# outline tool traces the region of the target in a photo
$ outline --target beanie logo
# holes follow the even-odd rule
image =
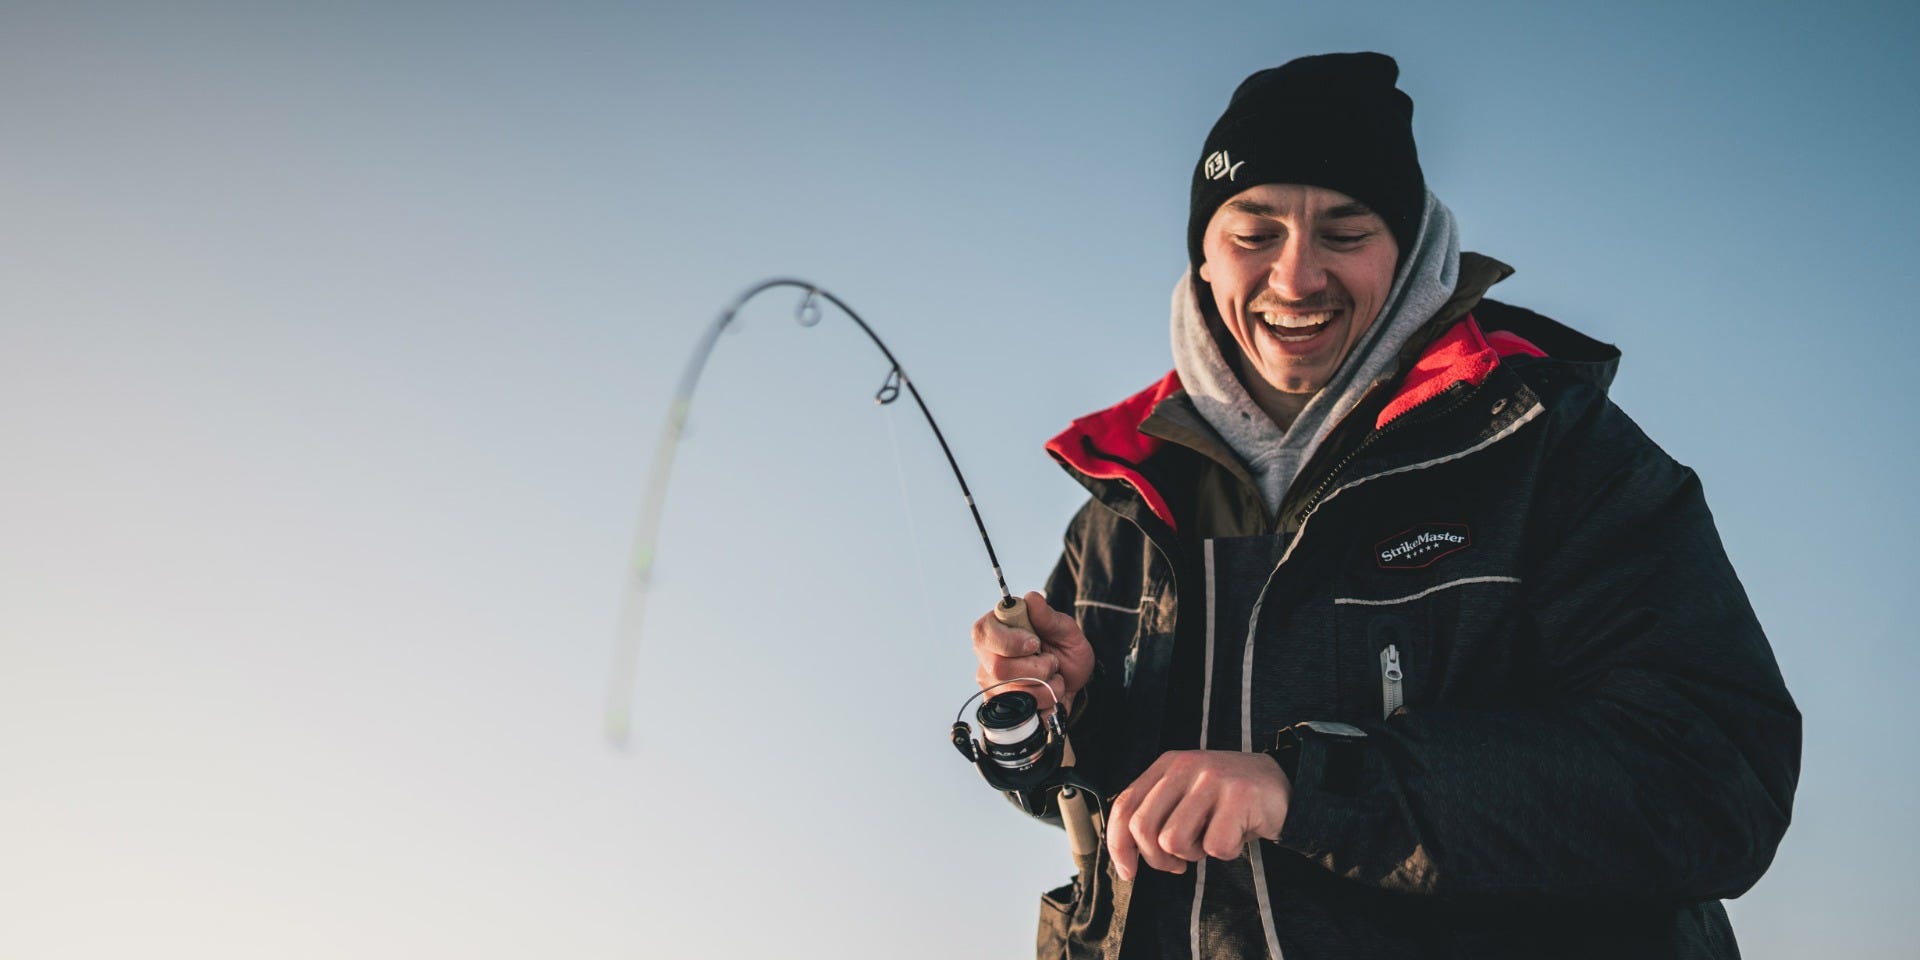
[[[1211,180],[1226,179],[1233,180],[1237,178],[1237,171],[1246,161],[1233,162],[1226,151],[1216,151],[1207,157],[1204,163],[1203,172],[1206,177]]]

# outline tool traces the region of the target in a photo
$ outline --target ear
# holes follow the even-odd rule
[[[1198,268],[1198,275],[1201,280],[1206,282],[1211,283],[1210,266],[1210,262],[1203,261]]]

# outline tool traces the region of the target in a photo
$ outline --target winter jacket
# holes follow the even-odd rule
[[[1739,955],[1720,900],[1746,891],[1766,869],[1787,826],[1798,770],[1800,718],[1716,532],[1695,474],[1663,453],[1606,395],[1619,352],[1543,316],[1480,297],[1508,268],[1467,253],[1460,290],[1321,448],[1271,516],[1245,471],[1185,398],[1175,374],[1111,408],[1073,422],[1047,449],[1093,496],[1072,521],[1046,593],[1051,607],[1072,611],[1096,651],[1096,669],[1069,729],[1082,771],[1111,797],[1169,748],[1259,751],[1290,742],[1292,804],[1278,842],[1254,841],[1236,862],[1210,860],[1178,876],[1142,869],[1135,883],[1119,882],[1106,859],[1042,899],[1040,957],[1492,957],[1725,958]]]

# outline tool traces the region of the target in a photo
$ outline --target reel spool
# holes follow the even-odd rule
[[[984,741],[981,745],[988,758],[1000,769],[1016,775],[1030,770],[1050,760],[1049,766],[1058,766],[1058,760],[1056,743],[1048,724],[1042,723],[1036,697],[1024,691],[1012,691],[989,699],[979,709],[975,716]]]
[[[1057,699],[1052,713],[1042,718],[1036,696],[1023,690],[1010,691],[985,699],[974,716],[982,735],[977,741],[963,716],[969,704],[993,690],[1013,683],[1030,682],[1045,686],[1038,678],[1016,678],[987,688],[973,695],[962,705],[950,732],[956,749],[977,767],[989,784],[1002,792],[1025,793],[1039,790],[1064,769],[1071,769],[1066,762],[1067,742]],[[1037,813],[1039,808],[1029,807],[1029,812]]]

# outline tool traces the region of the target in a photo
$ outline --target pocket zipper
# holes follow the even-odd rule
[[[1389,644],[1380,654],[1383,697],[1383,718],[1389,717],[1403,705],[1403,674],[1397,646]]]

